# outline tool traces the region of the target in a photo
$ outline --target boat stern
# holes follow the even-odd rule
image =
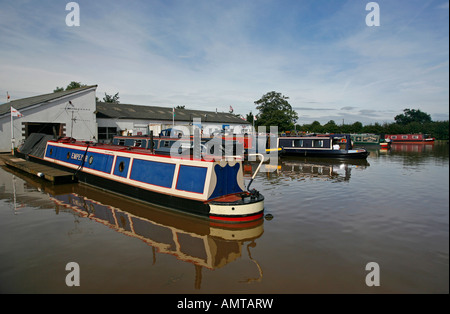
[[[250,192],[244,192],[225,196],[214,199],[207,203],[210,207],[209,218],[214,221],[229,222],[233,223],[254,221],[262,218],[264,210],[264,196],[254,189]]]

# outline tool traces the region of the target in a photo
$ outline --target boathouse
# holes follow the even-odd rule
[[[11,101],[0,105],[0,152],[12,151],[12,134],[14,137],[14,146],[17,147],[32,133],[45,133],[56,137],[63,136],[71,136],[83,140],[96,140],[97,136],[96,107],[96,91],[97,85],[92,85],[66,91],[57,92],[30,97]],[[19,112],[21,116],[15,116],[11,118],[11,107]]]
[[[203,133],[211,133],[217,130],[228,130],[236,132],[250,132],[251,124],[235,115],[230,113],[184,109],[169,107],[106,103],[96,101],[96,93],[97,85],[92,85],[70,90],[41,95],[10,101],[0,105],[0,152],[7,152],[12,150],[11,138],[13,133],[15,148],[22,143],[33,133],[42,133],[52,135],[56,137],[66,136],[86,141],[110,142],[114,135],[147,135],[152,131],[156,135],[166,128],[174,126],[183,126],[188,127],[200,121]],[[13,129],[11,129],[11,107],[19,111],[21,116],[12,118],[13,124]]]

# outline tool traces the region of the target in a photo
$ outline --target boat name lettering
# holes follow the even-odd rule
[[[71,158],[72,159],[82,161],[83,159],[84,154],[74,153],[72,151]]]

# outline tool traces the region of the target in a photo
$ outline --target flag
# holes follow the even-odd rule
[[[173,107],[173,117],[175,117],[175,107]]]
[[[11,115],[14,117],[23,117],[23,114],[22,114],[17,110],[11,106]]]
[[[232,112],[234,111],[231,105],[230,106],[230,113],[234,113]]]
[[[10,97],[9,93],[7,91],[7,101],[9,101]]]

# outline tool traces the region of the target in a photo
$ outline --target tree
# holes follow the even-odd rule
[[[103,99],[104,102],[107,103],[111,103],[118,104],[119,102],[119,93],[116,93],[114,96],[110,95],[109,95],[105,93],[105,97]]]
[[[324,131],[327,133],[338,133],[339,131],[339,127],[335,122],[334,120],[330,120],[330,121],[326,123],[323,127]]]
[[[406,125],[412,122],[416,122],[422,124],[430,122],[432,122],[431,117],[430,115],[419,110],[411,109],[404,109],[404,114],[402,114],[395,116],[394,120],[395,120],[397,124]]]
[[[65,90],[63,87],[57,87],[52,91],[54,92],[58,92],[66,90],[66,91],[70,90],[87,86],[88,85],[82,84],[79,82],[73,81],[71,82],[70,82],[68,86],[67,86]]]
[[[248,123],[253,123],[254,119],[254,117],[252,113],[253,112],[251,112],[247,114],[246,117],[246,121],[250,122]]]
[[[298,119],[297,113],[293,110],[287,99],[290,99],[280,93],[273,91],[263,95],[261,99],[255,101],[256,107],[259,111],[258,118],[256,121],[257,126],[265,126],[268,128],[271,126],[278,126],[279,131],[293,130],[294,126],[294,120]]]

